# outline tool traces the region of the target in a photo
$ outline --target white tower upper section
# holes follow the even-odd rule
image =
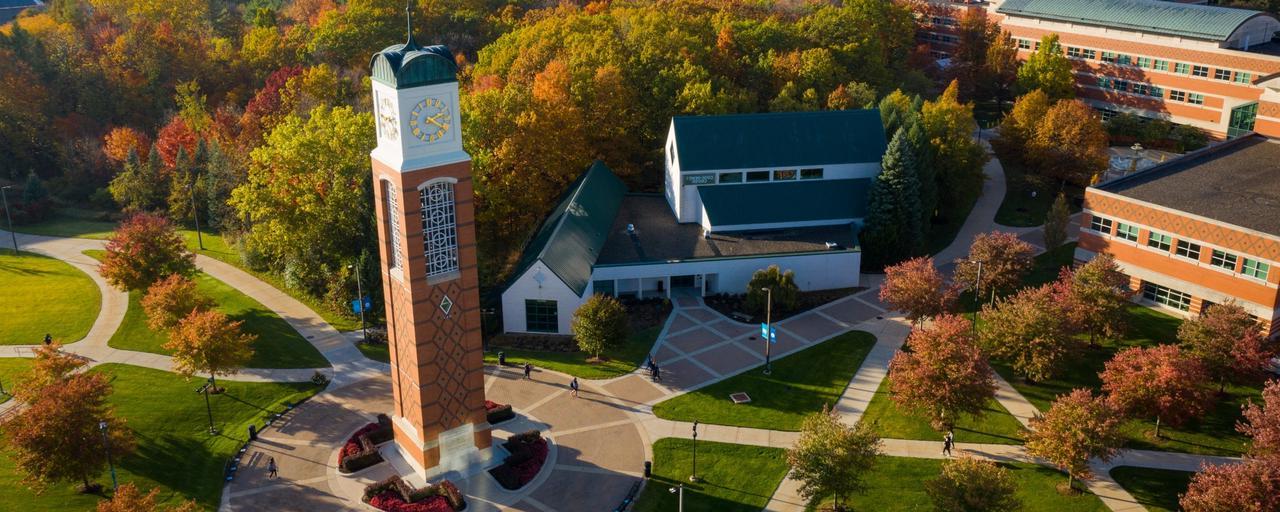
[[[468,160],[469,156],[462,148],[459,112],[459,89],[456,77],[457,68],[452,55],[444,46],[419,47],[411,36],[407,43],[389,47],[374,55],[371,62],[374,113],[377,129],[377,145],[370,156],[393,169],[404,172]]]

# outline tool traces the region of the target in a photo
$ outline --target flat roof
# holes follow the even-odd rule
[[[679,224],[665,199],[662,195],[631,194],[624,197],[614,223],[597,260],[597,265],[610,265],[730,257],[739,257],[827,251],[826,242],[834,242],[845,248],[857,248],[852,226],[834,226],[735,233],[714,233],[708,238],[703,237],[702,227],[695,223]],[[635,239],[627,233],[627,224],[634,224],[636,231]]]
[[[676,155],[682,172],[737,169],[774,168],[794,168],[838,164],[880,162],[887,145],[879,109],[857,110],[802,112],[784,112],[728,115],[677,116],[672,119],[676,144]]]
[[[778,223],[808,222],[838,219],[852,219],[865,217],[866,205],[871,182],[870,178],[847,179],[778,181],[727,185],[704,185],[697,188],[711,226],[725,226]]]
[[[1280,141],[1254,134],[1216,145],[1127,176],[1100,184],[1094,188],[1122,196],[1273,235],[1280,235]]]
[[[1142,32],[1168,35],[1221,42],[1225,40],[1242,24],[1253,17],[1269,15],[1261,11],[1156,0],[1007,0],[996,9],[1001,14],[1099,26]]]

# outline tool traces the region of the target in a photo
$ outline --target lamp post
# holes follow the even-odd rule
[[[696,468],[697,442],[697,438],[698,434],[697,430],[698,422],[695,418],[692,428],[693,450],[692,469],[692,473],[688,480],[691,482],[695,482],[698,480]]]
[[[18,251],[18,245],[16,239],[16,235],[14,231],[9,209],[7,202],[7,196],[4,192],[13,187],[11,185],[0,187],[0,201],[3,201],[4,208],[9,232],[10,232],[13,245],[13,252],[16,257]]]
[[[678,512],[683,512],[683,493],[684,487],[682,483],[674,487],[669,488],[669,492],[678,495]]]
[[[771,347],[772,339],[774,335],[771,322],[771,288],[767,287],[762,289],[767,292],[766,321],[766,327],[767,331],[764,336],[766,364],[764,371],[764,375],[771,375]]]
[[[111,456],[111,452],[107,430],[108,426],[107,421],[101,420],[98,425],[102,438],[107,461],[109,465],[113,488],[113,492],[117,490],[118,486],[116,474]]]
[[[355,269],[355,265],[351,265],[348,265],[348,269],[352,269],[355,274],[357,283],[357,289],[358,295],[357,300],[360,306],[360,313],[362,336],[361,342],[367,341],[367,334],[365,318],[365,304],[362,290],[362,286],[359,269]]]
[[[210,376],[209,380],[202,386],[196,390],[197,393],[201,393],[204,395],[209,424],[209,434],[214,435],[218,434],[218,430],[214,425],[214,421],[212,415],[209,394],[210,390],[214,383],[214,378]]]
[[[204,249],[202,239],[201,229],[200,227],[194,192],[194,181],[188,184],[190,196],[193,217],[197,234],[198,244],[199,250],[203,251]]]
[[[978,267],[973,291],[975,304],[972,326],[973,331],[976,332],[978,317],[980,306],[980,288],[983,260],[968,260],[972,263],[976,263]]]

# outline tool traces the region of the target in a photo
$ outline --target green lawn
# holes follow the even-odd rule
[[[1007,192],[995,217],[996,223],[1012,227],[1029,227],[1042,225],[1052,204],[1061,189],[1056,181],[1051,179],[1033,180],[1027,178],[1026,170],[1009,158],[1000,160],[1005,174]],[[1073,200],[1083,196],[1083,188],[1068,184],[1065,189],[1070,211],[1075,212],[1079,211]],[[1033,190],[1036,195],[1032,197]]]
[[[337,330],[350,331],[359,328],[359,319],[353,315],[336,312],[323,305],[319,299],[285,286],[282,278],[276,275],[251,269],[242,263],[238,251],[221,236],[206,229],[198,237],[203,240],[204,249],[200,251],[196,230],[178,229],[192,251],[237,267],[268,283],[308,306]],[[102,212],[66,208],[58,210],[51,218],[39,223],[14,227],[17,232],[51,236],[102,239],[109,238],[117,223],[101,219]]]
[[[821,410],[824,405],[834,406],[876,341],[872,334],[862,331],[852,331],[774,362],[772,375],[765,377],[758,367],[714,384],[657,404],[653,408],[654,415],[665,419],[776,430],[798,431],[805,416]],[[734,392],[746,392],[751,398],[751,403],[735,404],[728,397]]]
[[[385,363],[390,363],[389,345],[384,343],[357,343],[356,346],[363,354],[367,358]]]
[[[201,272],[197,272],[194,277],[198,290],[218,303],[218,309],[225,313],[233,320],[243,321],[242,331],[259,336],[253,344],[254,355],[247,366],[251,368],[316,368],[329,366],[327,360],[304,338],[280,317],[260,303],[226,284]],[[147,324],[147,318],[140,303],[143,293],[138,291],[129,292],[129,305],[121,325],[108,342],[109,346],[121,349],[169,355],[173,353],[163,347],[168,335],[150,329]],[[99,259],[102,251],[84,251],[91,256]]]
[[[939,441],[943,441],[943,433],[937,432],[931,427],[928,419],[911,415],[903,411],[892,402],[888,378],[882,383],[864,414],[862,421],[870,422],[876,425],[881,437],[888,438]],[[1022,425],[995,400],[991,399],[986,406],[984,414],[978,417],[964,416],[956,424],[954,430],[957,442],[999,444],[1022,444],[1024,437]]]
[[[642,364],[662,329],[662,324],[633,333],[624,344],[605,350],[602,354],[603,362],[588,362],[589,354],[582,352],[551,352],[523,350],[499,347],[491,347],[484,355],[485,364],[498,365],[498,351],[505,352],[507,365],[523,365],[526,361],[536,366],[586,379],[607,379],[627,374],[633,371]],[[367,357],[373,358],[369,351],[365,353]]]
[[[937,477],[941,471],[942,460],[907,458],[882,456],[878,458],[876,464],[866,477],[867,489],[865,493],[853,497],[849,504],[855,511],[929,511],[934,510],[931,500],[924,491],[923,481]],[[1065,496],[1057,492],[1056,486],[1066,481],[1066,475],[1046,467],[1031,464],[1001,464],[1010,470],[1018,487],[1017,494],[1023,505],[1023,512],[1102,512],[1108,510],[1096,496],[1087,493],[1071,496]]]
[[[925,243],[928,254],[935,254],[947,248],[955,239],[972,210],[978,198],[977,195],[968,201],[966,207],[945,218],[943,222],[930,224]]]
[[[1151,512],[1179,512],[1179,495],[1186,492],[1189,483],[1194,473],[1190,472],[1129,467],[1114,467],[1110,472],[1110,476]]]
[[[680,483],[685,484],[684,497],[686,510],[723,512],[742,511],[756,512],[764,507],[789,469],[783,449],[701,441],[697,446],[699,483],[688,483],[692,468],[692,440],[664,437],[653,444],[653,476],[631,509],[636,512],[673,511],[677,509],[678,496],[668,490]]]
[[[32,368],[32,359],[26,358],[0,358],[0,385],[3,389],[5,393],[0,393],[0,404],[7,402],[19,377]]]
[[[20,252],[15,256],[8,248],[0,251],[0,345],[40,344],[47,332],[63,344],[78,341],[88,333],[97,316],[101,306],[101,294],[97,286],[85,273],[60,260],[28,252]]]
[[[135,434],[137,448],[133,454],[116,464],[119,482],[134,482],[144,490],[160,486],[162,499],[171,503],[190,498],[211,510],[217,507],[221,495],[223,465],[246,439],[246,429],[251,422],[261,425],[263,417],[272,412],[281,412],[285,402],[296,403],[321,389],[309,383],[245,383],[220,381],[227,393],[212,396],[213,416],[222,433],[211,438],[207,433],[207,418],[203,399],[193,391],[198,384],[168,372],[117,364],[104,364],[92,370],[111,376],[114,389],[110,401]],[[98,497],[75,494],[72,484],[56,484],[38,496],[23,486],[10,457],[0,455],[0,510],[82,511],[92,509]],[[110,484],[105,471],[95,480]]]

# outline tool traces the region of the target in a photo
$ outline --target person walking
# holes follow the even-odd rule
[[[579,385],[577,377],[574,377],[570,383],[571,395],[576,398],[579,396]]]
[[[47,333],[46,334],[43,341],[46,346],[51,344],[53,340],[54,339],[50,336],[52,335]]]
[[[278,468],[276,462],[273,457],[269,457],[268,466],[269,478],[277,478],[278,474]]]
[[[952,455],[952,450],[954,443],[954,436],[953,431],[949,430],[944,438],[943,451],[943,455],[949,457]]]
[[[530,362],[525,362],[523,369],[524,375],[524,379],[531,379],[532,366]]]
[[[661,372],[660,368],[658,364],[654,363],[652,370],[652,378],[653,382],[661,382]]]

